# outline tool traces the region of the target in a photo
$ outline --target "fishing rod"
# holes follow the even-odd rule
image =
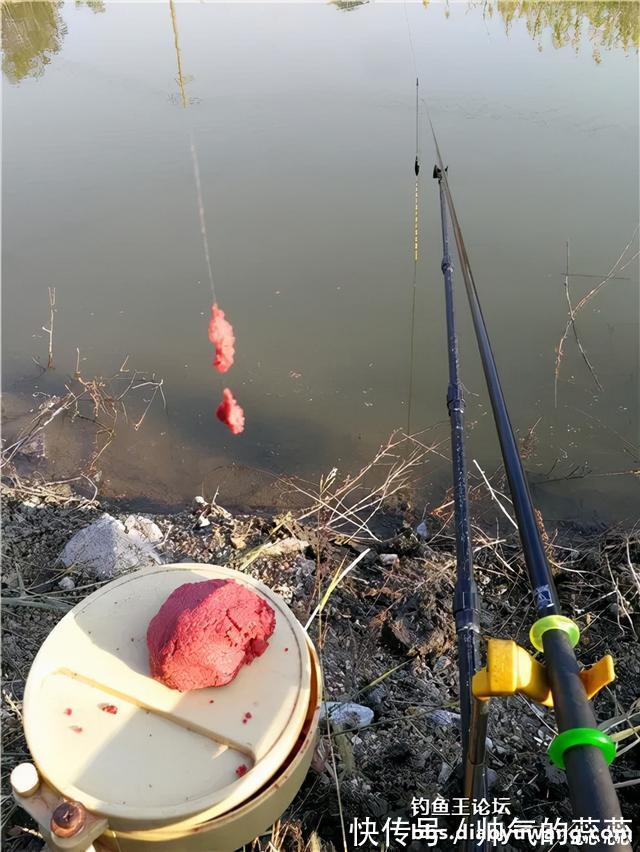
[[[472,693],[472,678],[481,668],[480,645],[480,601],[473,571],[473,556],[468,509],[468,488],[464,433],[464,397],[459,372],[459,361],[455,317],[453,287],[453,268],[450,255],[446,208],[440,171],[436,165],[433,176],[439,180],[443,255],[441,266],[444,278],[449,379],[447,401],[451,430],[457,574],[454,596],[454,611],[457,639],[460,682],[459,686],[464,776],[464,798],[478,800],[486,797],[486,778],[485,755],[488,714],[488,701],[480,701]],[[479,848],[475,841],[468,838],[465,849]]]
[[[614,741],[598,728],[590,699],[614,678],[612,657],[607,656],[587,670],[580,670],[574,651],[580,636],[578,625],[563,614],[542,541],[515,434],[511,424],[475,283],[434,127],[430,120],[437,156],[434,176],[439,182],[444,254],[442,268],[445,278],[448,329],[453,324],[452,271],[446,232],[447,208],[449,213],[488,390],[537,613],[529,635],[532,646],[544,655],[544,666],[513,642],[489,639],[487,645],[487,665],[478,669],[478,597],[473,577],[468,524],[464,455],[457,456],[463,443],[462,402],[456,394],[456,384],[450,380],[449,392],[454,458],[454,485],[465,501],[456,499],[456,532],[459,549],[455,605],[460,659],[462,739],[466,765],[465,796],[480,777],[480,761],[484,762],[484,748],[489,698],[518,692],[554,709],[558,731],[548,750],[551,761],[566,772],[574,817],[595,819],[600,829],[623,822],[620,807],[608,767],[617,751]],[[619,852],[631,852],[631,845],[623,841],[606,842],[601,833],[601,840],[590,848]],[[449,368],[458,382],[456,335],[449,333]]]

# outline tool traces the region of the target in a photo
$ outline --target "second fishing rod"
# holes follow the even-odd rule
[[[505,695],[520,691],[553,706],[559,731],[548,750],[551,760],[566,772],[574,816],[594,818],[602,829],[623,817],[608,767],[615,754],[615,744],[597,727],[590,697],[613,678],[613,661],[605,658],[592,667],[591,678],[586,680],[573,650],[579,639],[579,626],[562,614],[553,577],[546,557],[513,427],[510,421],[476,287],[433,125],[432,129],[438,161],[433,174],[439,183],[443,236],[443,269],[447,307],[450,382],[448,403],[451,417],[454,482],[456,497],[456,537],[458,549],[458,571],[455,605],[459,650],[461,720],[463,747],[467,768],[464,796],[477,795],[484,772],[484,743],[486,739],[488,699],[492,695]],[[480,669],[479,655],[478,599],[473,573],[469,533],[462,412],[463,404],[456,396],[455,385],[459,386],[453,306],[452,269],[447,236],[447,209],[450,217],[508,480],[537,613],[530,632],[531,644],[544,655],[546,667],[531,659],[531,668],[536,675],[520,687],[516,681],[518,656],[527,652],[508,641],[488,640],[487,667]],[[591,848],[613,852],[630,852],[630,845],[624,841],[609,843],[603,841]],[[587,695],[588,680],[595,688]],[[497,663],[492,672],[492,655]]]

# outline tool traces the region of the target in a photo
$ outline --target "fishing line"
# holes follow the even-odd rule
[[[419,138],[419,83],[416,58],[410,23],[407,11],[406,0],[403,0],[403,8],[413,69],[416,79],[415,116],[415,155],[414,166],[415,178],[414,199],[413,268],[411,314],[411,321],[409,364],[408,398],[407,421],[407,434],[411,434],[412,407],[415,353],[415,318],[417,283],[417,266],[419,258],[419,181],[420,161]]]
[[[195,180],[200,227],[211,290],[214,304],[217,302],[213,278],[206,224],[200,177],[199,163],[192,130],[189,135],[191,155]],[[169,4],[172,24],[178,77],[182,107],[186,110],[188,103],[184,85],[185,81],[183,72],[177,19],[173,0],[169,0]]]
[[[411,434],[411,423],[415,353],[414,349],[415,341],[415,317],[417,282],[417,268],[419,257],[419,174],[420,168],[419,153],[419,80],[416,76],[416,97],[415,102],[416,132],[416,143],[414,167],[415,177],[414,210],[413,269],[411,317],[410,352],[407,428],[407,434]]]
[[[190,145],[197,197],[197,203],[204,251],[213,300],[213,304],[217,303],[217,299],[214,284],[207,231],[202,193],[198,158],[192,130],[190,132]]]

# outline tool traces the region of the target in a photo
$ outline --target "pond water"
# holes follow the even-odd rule
[[[7,396],[59,391],[79,363],[84,377],[113,375],[128,354],[130,366],[162,377],[167,407],[156,397],[139,431],[120,422],[115,443],[101,456],[102,486],[107,493],[177,503],[203,492],[234,504],[274,504],[278,498],[273,474],[294,473],[313,479],[334,466],[345,473],[366,463],[393,429],[407,429],[413,281],[415,78],[420,77],[420,255],[417,263],[412,432],[438,424],[432,433],[446,441],[446,350],[437,185],[430,177],[435,154],[424,109],[428,106],[443,149],[513,423],[523,436],[534,424],[537,443],[526,464],[546,517],[614,520],[638,517],[640,478],[621,473],[639,467],[639,399],[638,174],[638,26],[633,4],[301,3],[88,3],[64,4],[3,4],[3,382]],[[490,473],[499,465],[499,451],[460,277],[456,279],[462,370],[468,398],[469,456]],[[195,139],[215,290],[238,336],[236,365],[225,377],[213,372],[206,325],[212,299],[198,213],[189,135]],[[570,244],[570,294],[575,304],[615,267],[614,275],[578,315],[578,332],[603,390],[598,389],[570,334],[554,400],[555,351],[568,317],[563,273]],[[213,416],[224,386],[230,387],[247,412],[245,433],[234,438]],[[435,455],[420,479],[428,499],[441,497],[451,479],[447,460]],[[42,375],[31,359],[47,360],[48,288],[55,288],[54,370]],[[72,439],[50,439],[77,464]],[[139,417],[145,392],[130,404]]]

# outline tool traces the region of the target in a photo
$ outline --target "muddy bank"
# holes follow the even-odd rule
[[[355,817],[370,817],[382,824],[388,817],[407,816],[412,797],[458,797],[459,746],[456,653],[451,608],[455,571],[453,540],[447,516],[428,515],[427,540],[407,502],[398,498],[381,508],[384,533],[354,570],[338,586],[310,630],[322,654],[327,700],[357,703],[368,710],[363,726],[346,731],[336,725],[324,731],[306,783],[271,839],[277,849],[343,848],[339,798],[346,826]],[[7,778],[13,765],[28,757],[21,729],[21,704],[28,668],[43,639],[66,611],[108,579],[72,563],[65,568],[56,561],[73,535],[107,513],[127,531],[133,524],[127,507],[78,495],[67,485],[7,481],[2,489],[4,574],[3,579],[3,848],[12,851],[42,848],[25,814],[12,805]],[[313,514],[302,523],[291,513],[233,513],[200,497],[187,511],[146,515],[158,530],[151,545],[162,561],[200,561],[236,567],[272,586],[287,601],[304,624],[334,575],[366,546],[317,523]],[[640,537],[637,532],[592,532],[547,528],[549,554],[555,565],[557,586],[566,611],[582,628],[579,658],[586,666],[609,652],[615,657],[618,680],[595,700],[597,716],[616,733],[639,723],[640,661],[637,636],[640,629],[640,608],[636,579],[640,570]],[[570,818],[563,773],[550,766],[545,752],[554,730],[553,714],[517,696],[493,701],[489,733],[490,796],[510,798],[513,814],[527,819]],[[533,617],[521,553],[514,537],[477,528],[475,535],[477,573],[483,596],[483,627],[486,636],[513,638],[527,647],[527,631]],[[640,818],[634,782],[640,780],[639,748],[631,748],[614,761],[613,772],[626,818]],[[255,849],[266,849],[270,838],[261,839]]]

